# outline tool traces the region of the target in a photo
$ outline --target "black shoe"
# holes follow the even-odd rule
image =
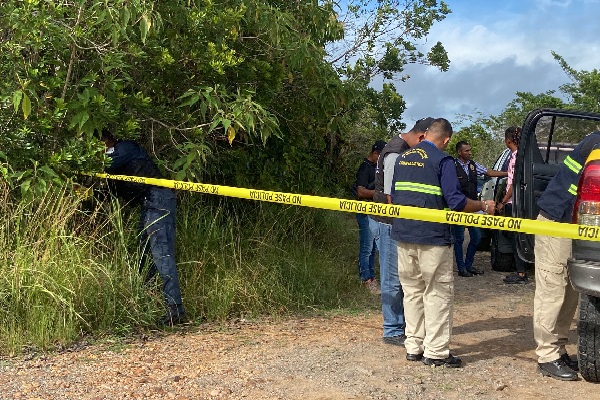
[[[483,275],[484,273],[484,271],[473,267],[474,268],[468,269],[467,268],[467,272],[468,272],[474,275]]]
[[[516,275],[511,275],[503,279],[503,282],[507,284],[526,284],[530,283],[526,275],[522,275],[514,274]]]
[[[459,269],[458,274],[459,276],[464,277],[472,277],[473,275],[472,273],[465,270],[466,271],[460,270]]]
[[[186,319],[185,316],[185,311],[181,305],[169,305],[166,313],[158,322],[158,326],[167,326],[171,327],[178,324],[184,323]]]
[[[427,365],[439,366],[443,366],[447,368],[458,368],[462,366],[462,360],[458,357],[454,356],[450,354],[447,358],[443,359],[434,359],[426,357],[423,357],[422,362]]]
[[[574,371],[579,371],[578,361],[577,359],[573,359],[566,353],[565,353],[560,356],[560,357],[567,365],[570,368]]]
[[[418,354],[413,354],[407,353],[406,356],[406,360],[411,362],[420,361],[423,359],[423,355],[422,353]]]
[[[577,372],[570,368],[565,361],[561,358],[554,361],[545,363],[538,363],[538,371],[544,376],[548,376],[559,380],[568,381],[573,381],[578,379]]]
[[[405,343],[406,335],[402,334],[400,335],[389,337],[383,337],[383,342],[386,344],[394,345],[404,347]]]

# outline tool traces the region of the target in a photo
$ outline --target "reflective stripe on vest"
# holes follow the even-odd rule
[[[412,182],[395,182],[395,191],[407,191],[418,192],[433,195],[442,196],[443,194],[441,188],[438,186],[424,184]]]
[[[568,192],[574,196],[578,195],[577,194],[577,185],[571,184],[568,190]]]
[[[564,161],[564,164],[573,172],[576,174],[579,174],[582,168],[582,165],[569,156],[568,155]]]

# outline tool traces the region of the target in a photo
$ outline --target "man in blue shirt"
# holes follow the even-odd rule
[[[453,278],[452,237],[450,225],[446,224],[397,218],[393,220],[392,238],[398,241],[398,269],[400,281],[404,292],[405,334],[406,360],[411,361],[421,361],[427,365],[443,366],[454,368],[462,366],[462,359],[451,354],[449,349],[452,326],[453,294]],[[457,176],[453,158],[444,152],[452,134],[452,127],[446,119],[438,118],[432,122],[421,143],[401,154],[397,159],[394,173],[392,199],[393,204],[442,210],[448,208],[455,211],[494,213],[494,202],[490,200],[485,202],[469,199],[462,193]]]

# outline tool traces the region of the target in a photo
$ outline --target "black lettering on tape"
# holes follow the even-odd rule
[[[578,233],[579,237],[585,237],[593,239],[597,238],[600,230],[600,228],[595,227],[591,227],[585,226],[587,227],[579,227],[578,229]]]
[[[508,222],[508,228],[511,229],[520,230],[521,228],[521,220],[511,219]]]

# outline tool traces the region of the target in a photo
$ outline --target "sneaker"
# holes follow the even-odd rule
[[[453,356],[451,353],[447,358],[443,359],[436,359],[425,357],[423,357],[422,361],[425,365],[442,366],[449,368],[458,368],[462,366],[462,361],[459,357]]]
[[[463,277],[473,277],[473,275],[472,273],[465,270],[459,270],[458,272],[458,276]]]
[[[380,286],[379,282],[375,279],[374,278],[370,278],[370,279],[363,281],[363,285],[373,294],[379,294],[381,293]]]
[[[526,275],[520,276],[522,275],[515,274],[507,277],[503,279],[503,282],[507,284],[527,284],[530,282],[529,281]]]
[[[406,338],[406,335],[402,334],[400,335],[388,337],[383,337],[383,342],[386,344],[394,345],[404,347]]]

